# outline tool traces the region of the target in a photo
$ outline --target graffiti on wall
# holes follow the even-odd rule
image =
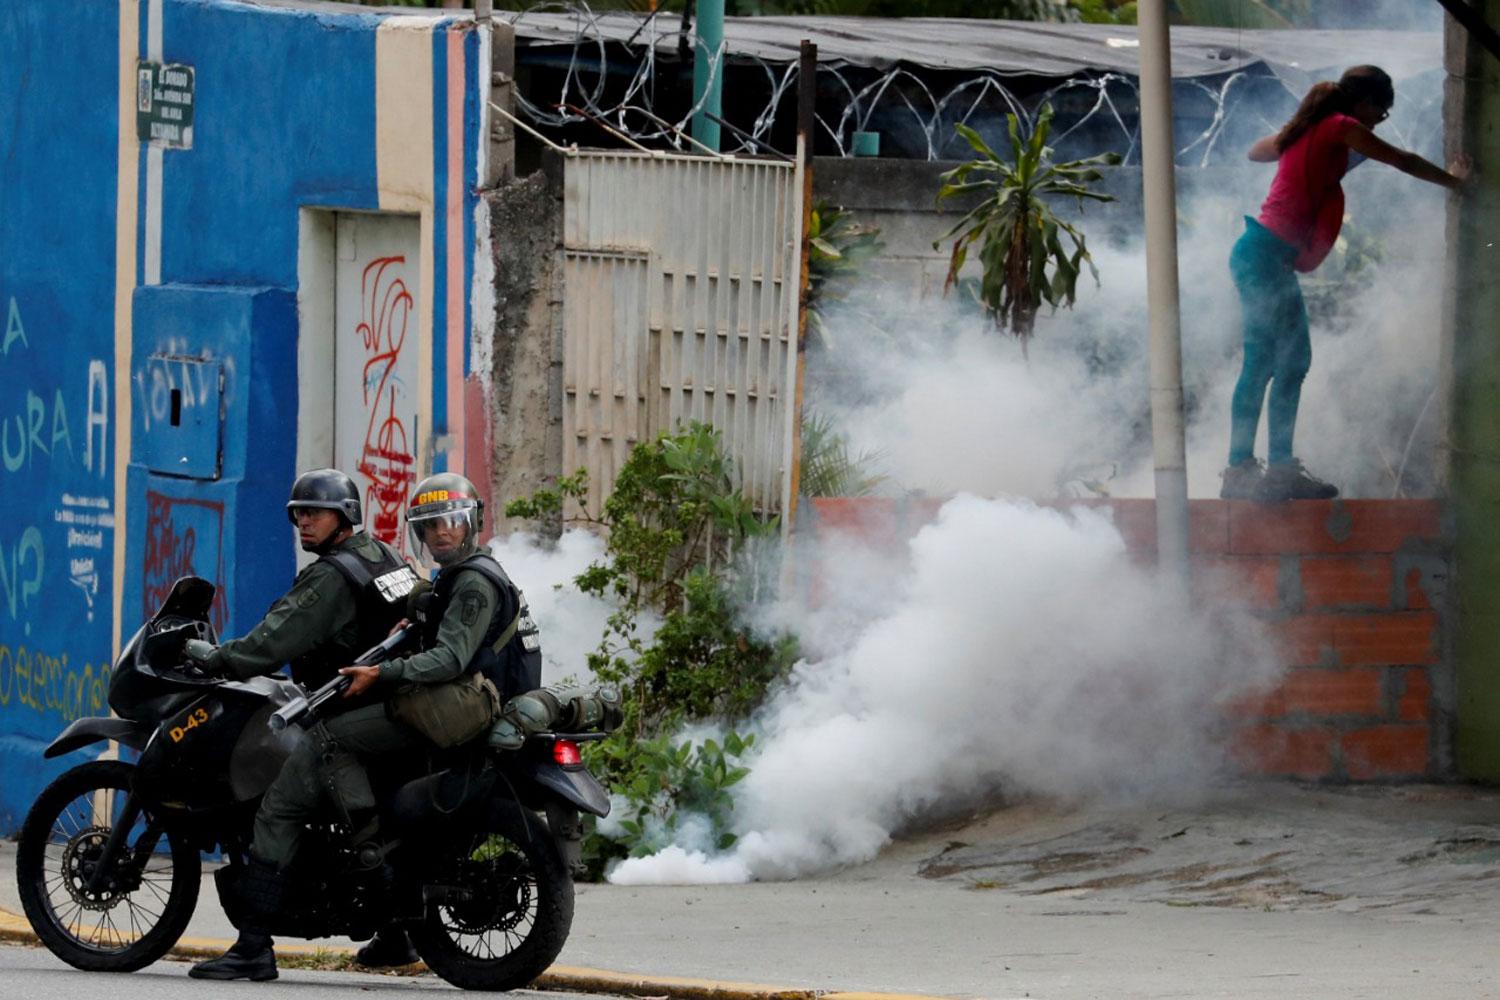
[[[183,422],[185,412],[198,408],[208,408],[216,412],[219,405],[219,367],[204,363],[211,359],[186,354],[184,345],[170,343],[147,359],[145,369],[136,375],[145,430],[149,432],[157,424],[177,425]]]
[[[75,496],[64,492],[62,504],[53,514],[54,522],[66,526],[66,544],[69,562],[69,580],[85,598],[87,620],[92,621],[94,617],[94,606],[99,593],[100,581],[99,563],[103,560],[106,530],[113,531],[114,521],[108,499],[99,497]]]
[[[41,531],[35,526],[28,526],[9,542],[0,536],[0,602],[11,621],[21,621],[26,634],[30,635],[32,611],[41,592],[45,565],[45,545]]]
[[[37,650],[0,644],[0,709],[14,707],[28,710],[40,715],[57,715],[66,723],[82,717],[108,714],[107,697],[111,668],[106,664],[70,663],[68,654],[53,655]]]
[[[227,617],[224,588],[223,529],[224,506],[222,502],[171,497],[147,490],[146,537],[143,567],[143,618],[153,615],[181,576],[197,576],[210,581],[217,589],[210,612],[210,620],[217,632],[224,633]]]
[[[400,528],[400,516],[416,477],[412,429],[406,426],[397,410],[398,381],[394,375],[407,339],[408,326],[415,302],[405,283],[392,269],[406,260],[401,256],[378,257],[363,268],[361,287],[361,318],[356,331],[366,352],[362,380],[367,421],[358,469],[369,481],[363,504],[370,532],[405,555],[407,542]]]
[[[39,464],[74,457],[74,445],[62,388],[58,385],[49,392],[29,386],[24,394],[16,393],[7,408],[0,412],[0,465],[8,475],[29,472]],[[103,362],[91,361],[89,365],[89,388],[85,421],[88,449],[85,454],[85,467],[92,470],[94,436],[97,429],[100,439],[98,464],[100,477],[104,474],[103,437],[107,427],[107,388],[103,388]],[[12,295],[7,304],[4,336],[0,343],[0,359],[10,360],[29,350],[30,346],[17,300]],[[95,392],[95,365],[99,365],[99,393]]]
[[[108,478],[109,376],[103,360],[89,359],[72,389],[83,389],[81,408],[70,418],[63,384],[31,387],[15,397],[15,412],[0,412],[0,469],[32,484],[28,497],[45,496],[36,490],[37,477],[66,467],[68,461],[80,463],[85,476],[71,480],[86,487]],[[101,584],[100,561],[114,523],[110,500],[65,491],[50,515],[51,527],[44,531],[45,521],[26,526],[27,514],[14,510],[22,526],[10,536],[0,535],[0,617],[20,624],[29,637],[43,585],[47,549],[66,551],[66,578],[83,604],[86,619],[92,622]],[[13,295],[6,300],[4,334],[0,341],[0,361],[14,362],[31,353],[33,347],[18,300]],[[27,381],[50,370],[44,359],[28,358]],[[45,510],[33,510],[30,515],[49,518]],[[75,443],[73,428],[80,428],[80,439]]]

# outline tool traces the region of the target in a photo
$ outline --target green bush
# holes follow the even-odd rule
[[[624,703],[624,725],[607,740],[585,747],[585,760],[615,794],[626,799],[624,837],[608,838],[594,832],[586,843],[586,857],[597,874],[611,858],[647,852],[689,812],[703,815],[721,843],[729,828],[729,787],[743,776],[743,768],[732,764],[752,743],[732,732],[723,745],[674,742],[675,735],[689,722],[733,726],[760,705],[772,683],[786,674],[797,657],[797,641],[790,635],[764,637],[751,630],[741,611],[773,588],[778,570],[774,556],[778,519],[761,517],[737,487],[718,430],[696,422],[679,431],[636,446],[619,472],[599,518],[574,517],[606,533],[606,554],[574,580],[581,591],[611,600],[616,606],[588,666],[597,679],[619,685]],[[561,517],[570,499],[582,510],[589,489],[582,469],[550,490],[507,504],[506,516],[545,520]]]
[[[729,790],[750,772],[738,761],[753,747],[754,737],[729,730],[721,743],[711,738],[676,742],[666,733],[648,740],[608,741],[597,745],[590,763],[601,770],[621,776],[612,790],[626,802],[610,823],[621,832],[607,837],[595,827],[584,841],[584,854],[593,877],[600,877],[608,863],[619,858],[648,856],[672,844],[687,817],[696,817],[705,824],[708,848],[726,852],[737,842],[732,830],[733,799]]]

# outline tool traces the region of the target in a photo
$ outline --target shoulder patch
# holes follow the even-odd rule
[[[467,591],[460,598],[460,610],[462,623],[466,626],[473,626],[477,621],[487,602],[482,594],[474,591]]]
[[[321,599],[321,595],[319,591],[316,587],[307,587],[297,598],[297,608],[306,609],[312,607]]]

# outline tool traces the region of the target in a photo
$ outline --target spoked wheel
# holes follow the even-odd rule
[[[411,929],[412,940],[428,967],[450,983],[464,989],[509,990],[527,986],[552,964],[566,941],[573,915],[574,895],[572,880],[542,819],[518,811],[491,825],[493,830],[466,836],[449,848],[445,864],[430,885],[437,897],[421,923]]]
[[[202,867],[197,849],[165,829],[129,795],[133,766],[116,760],[86,763],[63,774],[43,791],[22,826],[17,855],[18,890],[29,922],[48,949],[73,967],[90,971],[135,971],[159,959],[180,938],[196,906]],[[104,872],[98,865],[118,827],[122,832],[113,864]]]

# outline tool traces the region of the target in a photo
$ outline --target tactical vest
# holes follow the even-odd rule
[[[350,664],[358,656],[386,639],[394,625],[407,615],[407,596],[419,580],[414,571],[385,543],[372,537],[371,541],[380,549],[381,557],[378,562],[369,561],[350,548],[341,548],[323,555],[316,561],[333,566],[344,579],[356,600],[355,629],[352,637],[333,637],[292,661],[290,665],[293,679],[310,688],[316,688],[331,679],[339,668]]]
[[[497,687],[503,700],[541,687],[542,661],[538,629],[531,615],[524,594],[514,584],[497,561],[486,553],[477,553],[463,561],[442,570],[436,579],[425,616],[423,635],[423,649],[433,648],[444,613],[451,601],[454,584],[459,571],[465,569],[479,572],[497,589],[498,602],[479,649],[465,668],[466,672],[481,672]]]

